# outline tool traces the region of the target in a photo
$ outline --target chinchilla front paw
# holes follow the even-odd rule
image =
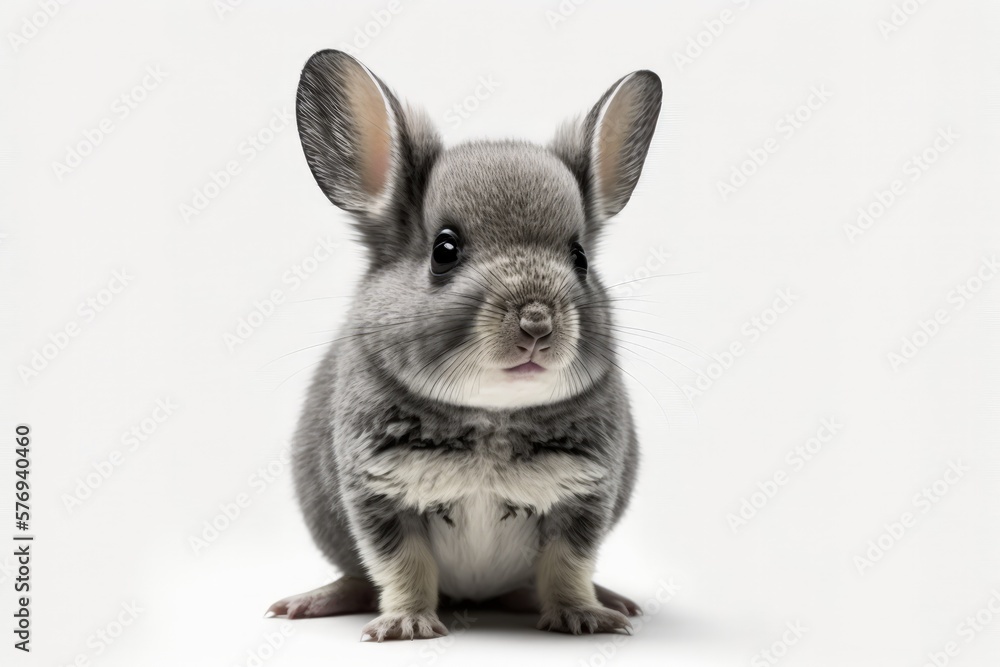
[[[596,606],[560,607],[543,611],[537,627],[543,630],[575,634],[616,632],[621,630],[630,634],[631,624],[627,617],[618,611],[595,605]]]
[[[428,639],[448,635],[447,628],[443,625],[434,611],[422,612],[384,613],[363,627],[362,639],[367,637],[377,642],[399,639]]]

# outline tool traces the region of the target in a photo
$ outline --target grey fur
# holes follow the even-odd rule
[[[659,80],[647,71],[627,77],[629,113],[617,120],[627,131],[621,154],[602,158],[621,162],[621,178],[609,192],[596,192],[592,174],[594,135],[601,111],[618,85],[613,86],[582,122],[564,128],[550,149],[519,142],[474,142],[444,150],[424,117],[405,109],[376,77],[395,129],[386,202],[382,203],[360,183],[357,105],[344,81],[366,69],[347,54],[325,50],[309,59],[298,92],[298,125],[309,166],[329,200],[353,214],[372,261],[339,339],[334,342],[312,384],[294,442],[294,474],[297,493],[309,530],[327,558],[348,576],[369,578],[382,591],[381,616],[365,630],[375,639],[441,634],[435,613],[439,588],[453,598],[501,594],[516,585],[537,585],[545,628],[570,631],[613,631],[627,626],[627,618],[598,604],[590,578],[599,545],[627,507],[638,467],[638,448],[616,354],[607,293],[593,270],[584,278],[575,271],[569,245],[575,240],[592,249],[604,220],[625,205],[638,178],[659,110]],[[536,358],[548,369],[538,379],[510,382],[505,368],[522,363],[524,331],[520,330],[522,310],[533,318],[550,317],[554,329]],[[434,238],[445,227],[462,237],[462,263],[443,278],[432,276],[428,266]],[[469,536],[494,540],[496,530],[521,541],[523,565],[463,542]],[[497,570],[451,577],[438,571],[444,551],[472,571],[480,561]]]

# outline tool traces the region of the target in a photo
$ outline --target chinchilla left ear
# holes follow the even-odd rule
[[[334,204],[354,215],[363,240],[378,254],[395,252],[397,244],[405,244],[415,223],[413,211],[419,211],[429,171],[441,149],[440,139],[424,114],[404,108],[384,83],[352,56],[340,51],[326,50],[313,54],[303,69],[298,87],[296,112],[299,135],[308,164],[321,189]]]
[[[550,148],[570,169],[576,177],[584,194],[589,220],[592,224],[598,224],[621,211],[629,200],[640,175],[656,125],[661,105],[662,91],[659,77],[651,71],[641,70],[627,75],[614,84],[583,119],[569,122],[560,129]]]

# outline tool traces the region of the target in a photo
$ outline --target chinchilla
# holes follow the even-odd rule
[[[426,115],[404,104],[365,66],[344,52],[329,50],[314,54],[303,68],[297,94],[297,125],[307,163],[326,197],[351,215],[369,260],[344,326],[314,377],[293,444],[294,479],[300,506],[316,544],[344,576],[325,587],[276,602],[268,613],[292,618],[379,612],[362,633],[374,640],[435,637],[448,632],[438,616],[439,605],[475,603],[541,614],[538,628],[575,633],[627,631],[638,605],[592,581],[598,547],[627,507],[637,471],[638,447],[615,347],[609,295],[589,260],[607,221],[627,204],[639,177],[661,106],[661,84],[654,72],[636,71],[614,83],[587,114],[562,126],[548,147],[517,141],[474,141],[446,149]]]

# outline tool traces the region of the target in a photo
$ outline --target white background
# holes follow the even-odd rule
[[[2,664],[205,665],[266,665],[765,665],[772,649],[782,665],[921,665],[955,642],[948,665],[995,665],[1000,651],[1000,615],[983,611],[980,632],[960,624],[992,603],[1000,611],[999,285],[976,275],[997,252],[998,7],[970,0],[907,1],[901,15],[892,0],[823,2],[563,2],[478,2],[404,0],[390,16],[387,2],[245,2],[222,14],[212,2],[70,2],[45,19],[39,0],[4,2],[1,30],[0,287],[3,356],[1,533],[6,544],[13,531],[13,431],[18,422],[32,427],[33,653],[13,651],[13,547],[0,549]],[[536,632],[533,619],[484,615],[448,640],[377,645],[358,642],[365,615],[285,623],[261,618],[273,600],[326,583],[333,576],[304,529],[281,458],[312,370],[340,321],[363,261],[342,213],[326,201],[307,170],[293,124],[281,128],[280,113],[293,111],[299,69],[315,50],[351,44],[373,19],[360,58],[405,99],[425,105],[449,144],[476,137],[547,139],[562,119],[587,110],[615,80],[634,69],[653,68],[664,80],[664,106],[647,166],[630,204],[612,224],[593,266],[618,287],[621,323],[638,329],[622,343],[644,454],[632,509],[604,546],[596,579],[650,606],[632,638],[568,637]],[[232,351],[224,339],[276,289],[284,300]],[[844,426],[798,470],[785,456],[814,436],[825,418]],[[877,208],[897,179],[895,200],[860,234],[847,234],[862,208]],[[967,469],[932,502],[918,500],[953,464]],[[216,535],[205,528],[243,495],[250,503]],[[332,258],[312,263],[318,239],[340,244]],[[719,188],[737,169],[752,174],[725,198]],[[240,170],[222,189],[209,185],[231,160]],[[149,422],[159,399],[178,405],[162,423]],[[214,195],[197,215],[181,215],[198,192]],[[122,435],[143,426],[151,433],[133,450]],[[124,630],[116,626],[124,603],[141,609]],[[757,504],[756,514],[733,530],[744,499]],[[775,318],[770,308],[782,289],[793,303]],[[896,538],[885,532],[908,511],[914,519]],[[736,341],[744,347],[730,363],[712,361]],[[462,103],[477,108],[456,124],[448,111]],[[495,90],[473,101],[481,77],[495,81]],[[879,540],[886,549],[876,563],[860,563]],[[295,266],[315,269],[299,286],[289,276]],[[754,496],[777,473],[786,483]],[[785,633],[787,622],[806,628],[800,638]],[[920,345],[903,358],[904,337]],[[755,316],[771,323],[752,335]]]

